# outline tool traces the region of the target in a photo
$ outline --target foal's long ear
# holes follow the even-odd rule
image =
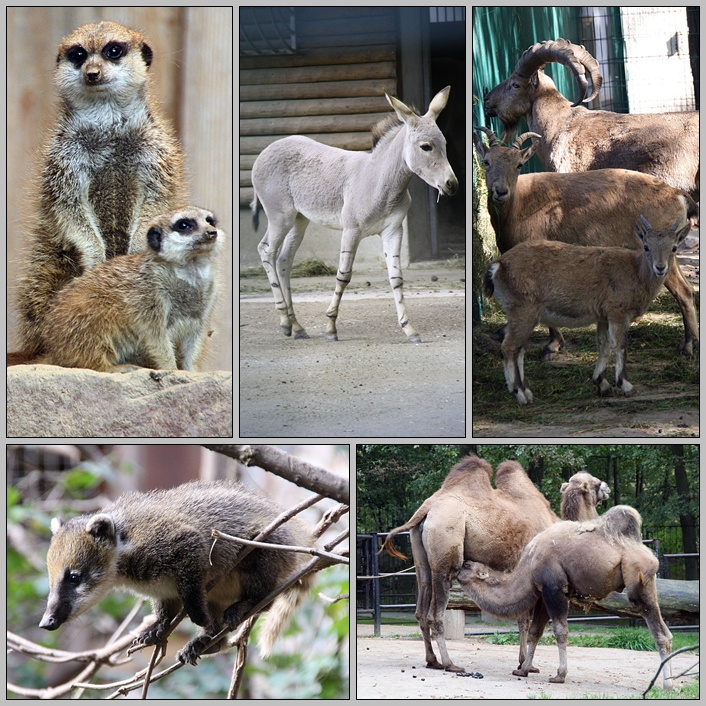
[[[385,96],[401,121],[407,124],[412,128],[416,126],[419,116],[417,116],[413,110],[401,101],[385,92]]]
[[[443,110],[447,103],[450,91],[450,86],[447,86],[438,93],[436,95],[432,100],[430,104],[427,116],[432,117],[435,121],[442,110]]]

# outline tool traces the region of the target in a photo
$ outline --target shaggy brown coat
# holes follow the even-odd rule
[[[538,535],[527,546],[515,570],[509,573],[494,570],[477,562],[466,562],[457,577],[467,594],[485,611],[501,617],[516,617],[534,608],[526,660],[513,674],[524,677],[531,671],[534,652],[548,620],[552,619],[559,652],[559,666],[556,677],[548,679],[554,683],[563,683],[567,673],[568,612],[570,599],[589,602],[604,599],[610,592],[625,589],[631,604],[642,614],[655,640],[662,661],[670,654],[672,635],[661,617],[656,592],[657,559],[641,542],[641,517],[632,507],[616,505],[598,519],[587,522],[559,522]],[[665,689],[671,688],[671,667],[666,667],[663,676]]]

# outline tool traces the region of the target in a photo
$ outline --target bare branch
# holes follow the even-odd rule
[[[217,530],[212,530],[212,536],[248,546],[253,548],[257,548],[310,554],[316,556],[323,557],[327,557],[338,563],[343,563],[348,564],[349,562],[340,556],[309,547],[305,547],[267,543],[248,540],[226,534]]]
[[[204,444],[204,447],[223,454],[235,459],[246,466],[257,466],[276,474],[300,486],[347,504],[349,503],[349,483],[347,479],[335,475],[326,470],[308,463],[288,454],[280,449],[269,445],[232,445],[220,444],[214,445]]]

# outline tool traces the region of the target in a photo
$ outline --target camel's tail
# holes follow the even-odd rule
[[[429,511],[431,498],[427,498],[408,522],[401,526],[390,531],[382,547],[378,553],[382,553],[383,550],[387,551],[391,556],[401,559],[407,559],[407,557],[398,551],[394,546],[393,540],[394,536],[403,531],[406,531],[420,524],[426,517]]]
[[[270,606],[266,619],[258,634],[258,645],[262,657],[269,656],[278,637],[288,621],[310,589],[314,576],[310,574],[301,579],[277,597]]]
[[[254,194],[253,200],[250,205],[251,205],[253,224],[255,232],[257,232],[259,225],[259,201],[256,190]]]

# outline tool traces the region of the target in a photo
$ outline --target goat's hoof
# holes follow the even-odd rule
[[[565,678],[557,675],[557,676],[549,678],[548,682],[553,683],[563,683],[565,682]]]
[[[326,336],[326,340],[329,341],[338,341],[337,333],[327,333]]]
[[[550,361],[556,358],[558,350],[554,350],[547,347],[543,350],[542,359],[544,361]]]
[[[512,674],[516,676],[526,677],[528,673],[521,669],[515,669],[517,670],[513,670]]]
[[[612,396],[613,392],[610,383],[604,378],[599,381],[594,381],[597,386],[597,392],[599,396]]]
[[[528,404],[533,402],[533,396],[531,392],[527,387],[523,390],[514,390],[513,392],[519,404],[522,405]]]
[[[410,343],[417,344],[422,342],[420,337],[418,334],[414,334],[408,338],[408,342]]]
[[[433,661],[435,662],[427,662],[426,667],[426,668],[438,670],[443,670],[444,668],[442,664],[437,661]]]
[[[635,395],[636,393],[633,385],[626,381],[624,381],[621,387],[622,392],[626,397]]]
[[[280,326],[280,329],[282,333],[286,336],[291,336],[291,332],[292,332],[291,326],[289,327],[284,326]]]
[[[303,329],[298,330],[300,331],[295,332],[294,338],[297,339],[308,339],[309,337],[305,330]]]
[[[698,347],[698,340],[692,340],[688,341],[684,340],[680,343],[678,350],[679,354],[685,356],[689,357],[693,357],[694,351],[694,347]]]

